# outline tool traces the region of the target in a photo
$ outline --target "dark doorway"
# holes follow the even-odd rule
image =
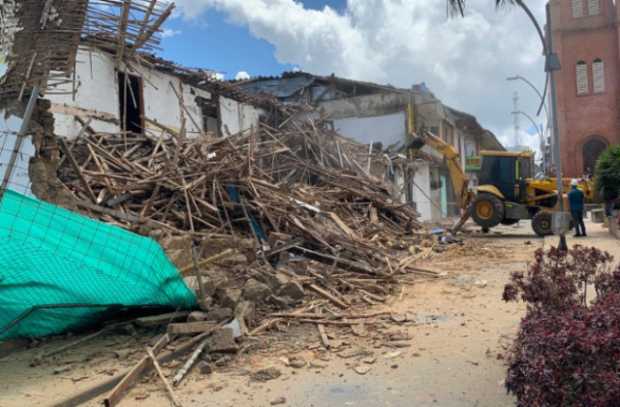
[[[219,110],[216,101],[209,100],[201,97],[197,97],[196,100],[201,109],[203,130],[206,133],[210,133],[218,137],[220,136],[220,123]]]
[[[123,131],[131,132],[141,134],[143,133],[143,118],[144,108],[143,99],[142,78],[119,71],[117,75],[119,92],[119,100],[121,124]]]
[[[583,145],[583,175],[592,175],[596,167],[596,163],[601,153],[606,149],[608,145],[606,140],[598,136],[594,136],[588,141]]]

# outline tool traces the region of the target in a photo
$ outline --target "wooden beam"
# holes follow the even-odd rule
[[[72,153],[70,149],[67,145],[63,137],[58,137],[59,145],[63,152],[67,157],[71,165],[76,172],[82,185],[86,191],[87,194],[94,204],[97,204],[97,198],[90,186],[83,173],[80,167]],[[83,126],[83,130],[84,128],[87,126]]]
[[[160,379],[164,384],[167,392],[174,407],[181,407],[182,405],[178,400],[176,396],[174,391],[167,380],[152,350],[148,347],[146,347],[146,351]]]
[[[168,334],[181,335],[186,334],[190,334],[203,333],[211,330],[218,325],[217,323],[205,321],[196,321],[198,322],[177,323],[173,323],[169,324],[167,330]]]
[[[136,40],[129,55],[130,56],[132,55],[139,49],[159,30],[161,26],[164,22],[171,14],[175,7],[175,3],[171,3],[167,8],[151,26],[145,31],[141,37]]]
[[[131,0],[124,0],[122,7],[121,18],[118,31],[118,46],[116,52],[116,60],[117,66],[120,66],[121,61],[123,60],[126,43],[126,37],[128,25],[129,13],[131,4]]]
[[[104,405],[107,407],[112,407],[117,405],[136,382],[151,363],[150,357],[146,356],[141,359],[121,380],[104,400]],[[170,342],[170,338],[168,334],[164,334],[156,343],[152,348],[152,352],[156,353],[160,351]]]

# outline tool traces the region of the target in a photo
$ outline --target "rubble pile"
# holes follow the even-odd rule
[[[226,316],[247,299],[253,304],[268,304],[277,309],[300,305],[308,292],[343,310],[356,303],[369,304],[384,302],[400,275],[412,272],[435,278],[434,273],[412,267],[429,240],[417,219],[418,215],[411,206],[395,202],[384,182],[370,174],[371,167],[380,165],[384,157],[366,146],[347,139],[326,128],[320,120],[295,120],[292,116],[278,129],[265,125],[225,138],[212,137],[208,134],[195,138],[184,137],[171,129],[158,125],[159,132],[147,131],[143,134],[109,134],[90,132],[68,143],[60,144],[64,152],[58,177],[77,198],[78,206],[103,220],[157,238],[197,293],[202,308],[224,307]],[[205,278],[199,281],[196,277],[200,272]]]
[[[262,124],[260,128],[224,138],[185,138],[162,126],[162,134],[118,135],[91,133],[64,145],[59,177],[78,199],[79,206],[102,219],[156,238],[168,249],[171,235],[192,240],[186,248],[198,245],[214,254],[209,248],[215,240],[226,240],[231,248],[238,249],[239,240],[252,239],[263,265],[273,265],[288,255],[310,258],[321,264],[331,266],[332,274],[343,271],[384,278],[404,270],[400,267],[403,250],[417,244],[422,237],[410,233],[420,228],[415,210],[411,206],[394,202],[384,183],[363,169],[371,167],[373,154],[368,154],[366,147],[338,136],[322,127],[320,122],[291,121],[281,130]],[[192,256],[186,249],[177,266],[185,271],[191,271]],[[198,256],[205,257],[205,250],[200,250]],[[358,163],[360,155],[366,162]]]
[[[311,325],[324,349],[330,349],[331,329],[349,328],[354,332],[366,326],[379,328],[403,321],[388,311],[369,313],[367,306],[385,303],[403,276],[437,278],[439,273],[415,267],[413,263],[429,254],[429,236],[423,231],[413,207],[395,202],[384,182],[370,174],[373,166],[383,165],[382,154],[338,135],[317,121],[299,121],[291,119],[278,129],[265,124],[251,130],[224,138],[209,137],[188,138],[158,124],[159,134],[149,131],[144,134],[105,134],[88,131],[81,137],[69,142],[60,142],[63,153],[58,173],[60,181],[73,193],[79,209],[103,220],[158,239],[196,294],[201,311],[157,316],[137,324],[142,327],[166,326],[165,342],[179,335],[195,335],[186,349],[193,351],[172,384],[177,384],[198,360],[201,353],[210,354],[216,347],[209,338],[225,326],[227,343],[232,344],[230,329],[237,336],[254,336],[271,328],[282,330],[291,324]]]

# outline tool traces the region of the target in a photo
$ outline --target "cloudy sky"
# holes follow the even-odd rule
[[[164,41],[165,55],[187,65],[207,67],[220,71],[226,78],[276,74],[296,67],[316,74],[329,74],[405,87],[424,81],[446,104],[476,115],[484,126],[494,131],[507,144],[515,144],[511,113],[513,91],[519,91],[520,108],[534,116],[538,100],[532,90],[520,83],[505,81],[506,77],[517,74],[523,75],[542,88],[544,79],[540,42],[530,22],[520,9],[512,8],[496,11],[491,0],[468,0],[469,9],[465,18],[449,17],[444,0],[176,0],[178,8],[175,17],[169,21]],[[528,120],[521,118],[522,142],[535,147],[538,141]],[[544,15],[544,0],[528,0],[529,5],[542,23]]]

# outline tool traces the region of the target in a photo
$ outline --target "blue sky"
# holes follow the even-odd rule
[[[224,13],[209,9],[198,18],[191,20],[183,19],[178,16],[167,21],[164,27],[174,33],[172,37],[163,38],[161,56],[187,66],[211,69],[224,74],[227,79],[232,79],[240,71],[247,71],[251,76],[262,75],[276,75],[296,67],[294,65],[278,62],[275,57],[275,47],[266,41],[258,39],[251,35],[247,26],[241,26],[230,22],[230,18]],[[340,12],[344,11],[346,7],[346,0],[302,0],[301,3],[307,8],[320,10],[327,6]]]
[[[405,88],[424,81],[444,103],[477,116],[483,126],[492,130],[508,145],[514,137],[511,112],[513,92],[518,90],[521,95],[520,108],[533,114],[538,105],[537,96],[520,83],[507,83],[506,77],[520,74],[541,87],[544,83],[544,66],[539,38],[526,15],[514,6],[497,11],[489,0],[468,0],[469,8],[465,18],[449,18],[444,0],[176,0],[178,13],[166,23],[165,30],[176,35],[164,37],[162,56],[187,66],[211,69],[230,79],[242,70],[252,76],[277,74],[297,67],[308,72],[325,75],[333,73],[343,77],[392,85]],[[527,0],[537,19],[544,22],[545,0]],[[529,127],[522,124],[523,139],[533,146],[539,143]],[[324,10],[326,5],[336,12]]]

